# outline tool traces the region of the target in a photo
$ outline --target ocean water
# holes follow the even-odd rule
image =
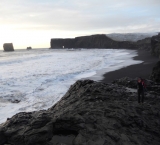
[[[108,72],[133,64],[137,64],[143,62],[133,60],[133,57],[137,55],[137,53],[135,50],[115,49],[84,49],[74,50],[42,49],[36,49],[34,50],[17,50],[13,52],[4,52],[0,51],[0,123],[4,122],[8,118],[19,112],[40,110],[49,108],[53,105],[66,93],[69,88],[76,80],[96,75],[97,71],[105,68]],[[104,78],[101,75],[97,80],[97,81]]]

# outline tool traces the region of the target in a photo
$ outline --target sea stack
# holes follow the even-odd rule
[[[4,43],[3,45],[4,51],[14,51],[14,48],[12,43]]]
[[[27,47],[27,50],[31,50],[33,48],[31,47]]]

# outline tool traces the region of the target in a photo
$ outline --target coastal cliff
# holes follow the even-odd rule
[[[6,122],[0,125],[0,145],[5,145],[3,144],[12,145],[56,145],[58,144],[69,145],[126,145],[124,144],[133,145],[141,144],[146,145],[159,145],[160,141],[160,107],[160,88],[156,88],[154,82],[150,81],[145,82],[153,89],[149,89],[145,96],[145,101],[148,102],[142,105],[137,103],[136,80],[128,78],[124,78],[119,80],[116,80],[111,84],[96,82],[90,80],[78,81],[72,85],[63,98],[52,107],[47,110],[36,111],[27,113],[23,112],[16,114],[12,118],[8,118]]]
[[[154,36],[151,38],[151,42],[152,54],[159,57],[160,59],[160,32],[158,35]]]
[[[98,35],[84,36],[78,37],[71,39],[60,39],[62,38],[56,39],[51,39],[51,40],[50,44],[51,48],[64,48],[62,47],[67,48],[127,48],[131,49],[136,47],[136,44],[134,42],[124,41],[115,41],[103,34],[96,34]]]
[[[152,74],[150,75],[150,79],[151,79],[156,82],[159,83],[160,83],[160,61],[158,61],[156,65],[153,67]]]

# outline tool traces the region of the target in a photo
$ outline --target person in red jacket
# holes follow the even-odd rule
[[[138,79],[137,85],[138,91],[138,103],[143,103],[144,101],[144,92],[145,84],[143,79],[139,78]],[[141,96],[141,97],[140,98],[140,96]]]

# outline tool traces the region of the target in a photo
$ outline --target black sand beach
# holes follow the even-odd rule
[[[139,64],[131,65],[127,67],[119,69],[119,70],[112,71],[105,74],[104,75],[104,79],[100,81],[102,82],[109,83],[116,79],[119,79],[124,77],[128,77],[132,78],[141,77],[146,79],[149,78],[149,77],[151,73],[153,68],[159,59],[156,57],[152,56],[150,52],[149,51],[141,50],[137,50],[138,52],[138,56],[134,57],[134,60],[142,60],[143,62]]]

